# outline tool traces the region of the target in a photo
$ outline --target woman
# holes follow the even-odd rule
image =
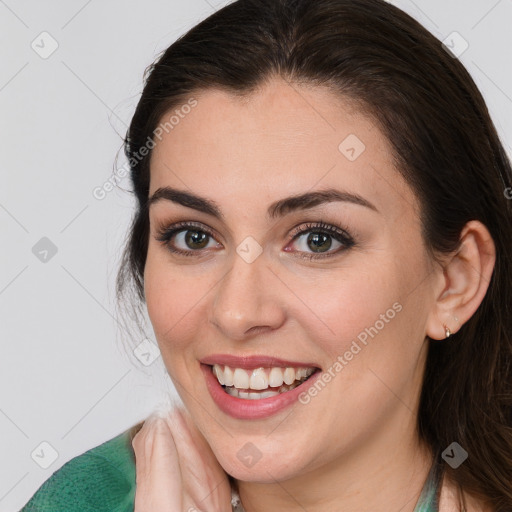
[[[193,511],[342,510],[503,512],[512,510],[511,294],[511,168],[483,100],[467,71],[440,42],[409,16],[381,0],[238,0],[209,17],[171,45],[151,68],[124,144],[138,205],[118,280],[120,300],[133,289],[146,307],[167,369],[185,408],[155,414],[126,433],[69,462],[44,484],[24,510],[78,510]]]

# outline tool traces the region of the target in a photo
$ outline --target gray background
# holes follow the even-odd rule
[[[0,125],[2,185],[0,189],[0,313],[1,319],[0,398],[0,511],[18,511],[45,480],[69,459],[111,438],[147,416],[173,390],[157,352],[148,354],[144,343],[135,354],[133,350],[145,338],[134,330],[129,336],[119,323],[114,302],[114,278],[133,205],[126,178],[101,201],[92,192],[109,178],[115,167],[115,157],[142,88],[142,73],[156,56],[182,33],[225,3],[208,0],[126,1],[72,0],[65,1],[0,0]],[[449,36],[459,51],[466,40],[469,46],[460,57],[481,89],[509,154],[512,129],[511,29],[512,0],[402,0],[393,2],[419,20],[442,41]],[[120,151],[117,169],[126,162]],[[146,331],[149,342],[155,344],[150,328]],[[455,30],[464,40],[451,35]]]

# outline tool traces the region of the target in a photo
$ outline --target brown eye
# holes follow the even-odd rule
[[[194,230],[194,231],[190,230],[182,231],[185,235],[183,238],[185,243],[189,248],[194,249],[201,249],[206,247],[208,241],[209,235],[201,231]],[[176,234],[182,233],[181,231]]]
[[[164,244],[167,249],[173,253],[188,256],[192,256],[208,247],[210,240],[215,243],[211,247],[217,247],[221,245],[214,241],[212,233],[205,228],[197,226],[193,224],[183,224],[174,225],[168,228],[159,228],[156,239]]]
[[[333,256],[354,246],[355,242],[346,230],[321,222],[317,224],[309,224],[299,227],[293,237],[293,242],[300,241],[298,252],[300,252],[302,257],[306,259],[312,259]],[[339,244],[336,251],[329,251],[333,245]]]

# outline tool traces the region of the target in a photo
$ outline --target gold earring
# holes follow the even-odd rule
[[[449,338],[451,335],[452,334],[450,330],[447,326],[443,324],[444,328],[445,328],[445,332],[446,338]]]

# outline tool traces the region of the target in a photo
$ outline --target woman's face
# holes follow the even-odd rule
[[[194,107],[182,109],[179,121],[166,128],[152,153],[150,188],[150,236],[144,279],[148,311],[166,367],[184,403],[224,469],[240,480],[267,482],[286,479],[341,461],[363,460],[364,454],[389,453],[415,439],[416,413],[426,354],[426,322],[433,304],[434,274],[421,237],[417,200],[393,166],[390,145],[376,125],[345,100],[324,89],[292,85],[277,78],[245,100],[214,89],[195,95]],[[212,368],[215,363],[222,371],[217,379]],[[311,378],[299,384],[313,370]]]

